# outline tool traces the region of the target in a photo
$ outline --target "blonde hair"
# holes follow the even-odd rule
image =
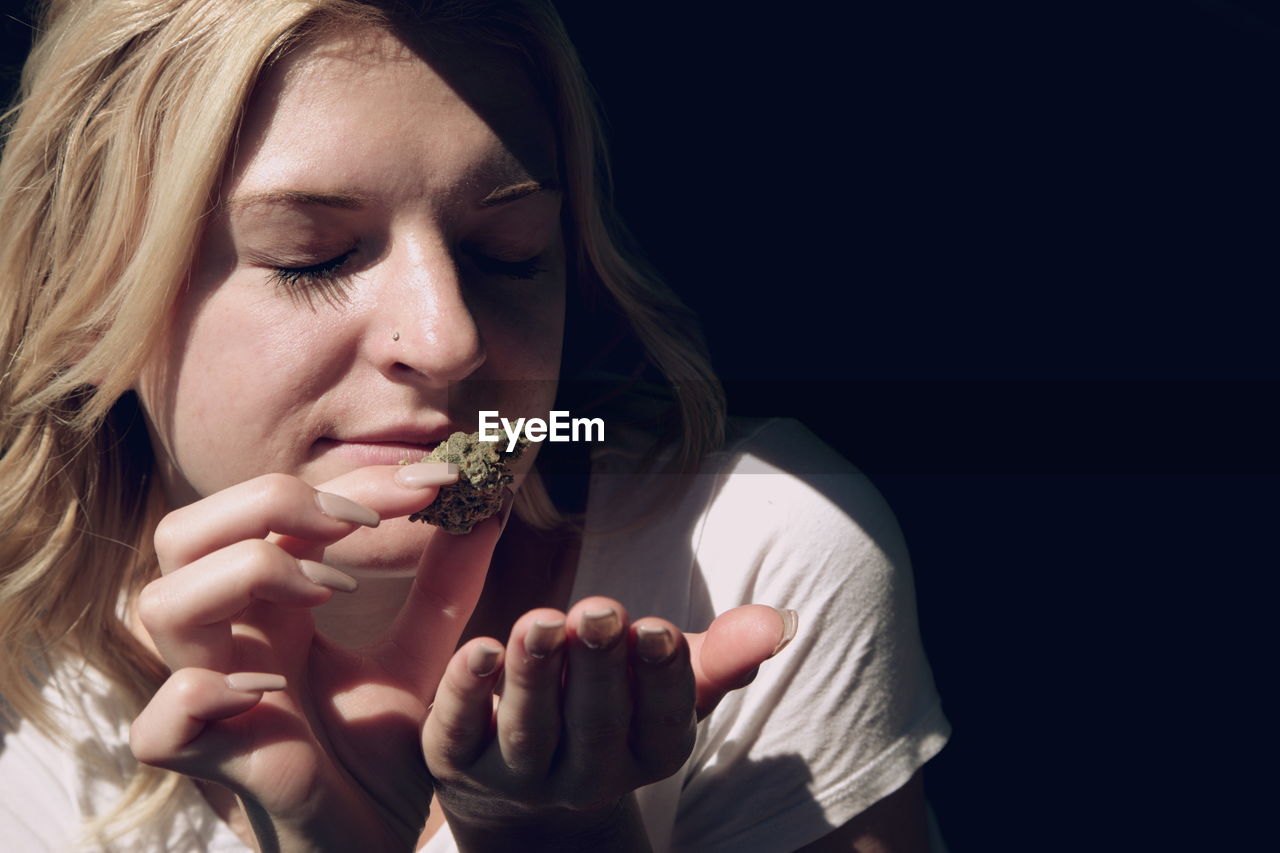
[[[611,190],[600,119],[578,59],[551,2],[361,2],[345,0],[50,0],[22,76],[18,98],[4,118],[5,146],[0,168],[0,331],[6,360],[0,380],[0,645],[0,692],[11,714],[54,734],[39,688],[49,661],[72,653],[101,671],[140,709],[167,674],[120,622],[117,603],[143,586],[156,571],[149,538],[163,509],[150,480],[154,463],[132,388],[178,297],[252,89],[265,68],[318,27],[336,21],[437,30],[518,50],[547,97],[560,137],[571,273],[580,285],[579,330],[618,328],[635,339],[672,393],[678,415],[676,465],[687,468],[722,440],[724,397],[710,366],[693,313],[629,250],[609,201]],[[170,795],[177,778],[140,765],[124,801],[112,816],[123,828],[143,822]],[[535,477],[517,501],[516,511],[535,526],[552,527],[561,517]],[[606,356],[580,344],[566,349],[566,372]]]

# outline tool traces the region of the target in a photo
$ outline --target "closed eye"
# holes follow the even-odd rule
[[[273,277],[279,284],[289,287],[295,287],[311,283],[331,281],[339,276],[343,267],[355,252],[355,247],[342,254],[317,264],[297,267],[273,267]]]
[[[472,254],[472,259],[478,268],[487,275],[503,275],[509,278],[519,280],[531,280],[547,270],[537,265],[537,258],[517,262],[503,261],[481,253],[477,252]]]
[[[357,246],[344,253],[314,265],[287,267],[273,267],[271,278],[297,302],[305,302],[313,311],[316,307],[315,300],[319,298],[334,309],[349,302],[348,285],[349,276],[344,270],[352,256],[357,252]]]

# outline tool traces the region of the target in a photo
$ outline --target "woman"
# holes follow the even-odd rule
[[[729,423],[691,315],[620,243],[604,200],[603,154],[586,84],[553,10],[546,3],[54,2],[27,67],[0,174],[5,351],[0,629],[11,655],[0,679],[10,713],[0,765],[0,827],[22,847],[56,847],[79,820],[92,843],[124,849],[475,849],[513,846],[642,849],[778,849],[879,840],[890,849],[926,849],[918,769],[947,737],[916,634],[909,573],[894,522],[865,481],[794,423]],[[458,472],[421,458],[454,430],[476,430],[480,411],[530,418],[558,408],[602,418],[607,444],[530,445],[502,513],[460,537],[410,521]]]

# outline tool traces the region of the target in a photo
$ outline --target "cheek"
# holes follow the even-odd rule
[[[323,351],[321,329],[287,321],[287,317],[268,302],[235,299],[233,294],[209,300],[191,324],[182,360],[180,386],[192,394],[193,400],[205,405],[247,408],[274,400],[273,409],[295,401],[308,377],[323,367],[317,358]]]
[[[511,282],[489,300],[489,318],[493,331],[485,341],[491,356],[497,355],[502,365],[494,365],[505,377],[554,381],[558,378],[565,327],[565,313],[566,287],[563,261],[557,258],[552,269],[535,282]]]
[[[558,383],[560,360],[564,329],[564,310],[563,287],[550,292],[543,290],[518,313],[511,312],[505,319],[504,330],[496,339],[501,342],[489,347],[487,375],[499,380],[500,394],[496,401],[498,410],[516,415],[545,417],[554,400]]]
[[[473,301],[472,309],[482,328],[487,358],[478,372],[462,382],[451,383],[449,391],[450,416],[462,423],[468,423],[477,428],[478,412],[495,410],[507,417],[546,417],[556,395],[564,330],[565,292],[562,278],[547,280],[549,276],[535,283],[514,282],[491,286],[483,289],[484,299]]]
[[[564,314],[563,291],[552,298],[539,302],[536,306],[521,314],[504,337],[510,365],[517,367],[517,375],[552,381],[557,377],[564,332]]]
[[[161,363],[148,372],[148,381],[140,388],[156,434],[171,459],[174,481],[185,481],[195,493],[203,495],[269,470],[286,470],[293,466],[296,442],[288,440],[307,410],[306,404],[323,383],[317,378],[326,370],[322,330],[305,324],[287,323],[276,306],[228,283],[197,305],[180,312]]]

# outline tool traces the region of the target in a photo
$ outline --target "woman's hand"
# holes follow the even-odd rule
[[[167,515],[155,533],[162,576],[145,587],[138,602],[138,616],[172,673],[131,727],[131,746],[140,761],[225,785],[239,796],[263,849],[411,850],[426,817],[432,790],[418,743],[425,711],[479,595],[503,521],[491,518],[466,536],[432,535],[404,609],[381,641],[357,653],[341,648],[315,631],[310,609],[356,586],[353,578],[319,562],[326,546],[383,517],[404,516],[433,500],[439,484],[452,479],[434,462],[412,488],[402,484],[404,470],[391,465],[363,468],[316,488],[292,476],[268,475],[244,482]]]
[[[757,605],[741,607],[718,618],[705,634],[685,636],[668,621],[647,617],[630,625],[624,607],[609,598],[588,598],[575,605],[567,615],[548,609],[533,610],[516,622],[505,649],[492,638],[474,638],[459,650],[447,667],[422,735],[424,753],[453,834],[463,849],[500,849],[509,840],[524,849],[562,848],[567,837],[586,849],[648,849],[630,792],[677,772],[693,750],[696,724],[728,691],[749,683],[761,663],[774,655],[795,633],[795,614]],[[493,701],[501,679],[501,698]]]

